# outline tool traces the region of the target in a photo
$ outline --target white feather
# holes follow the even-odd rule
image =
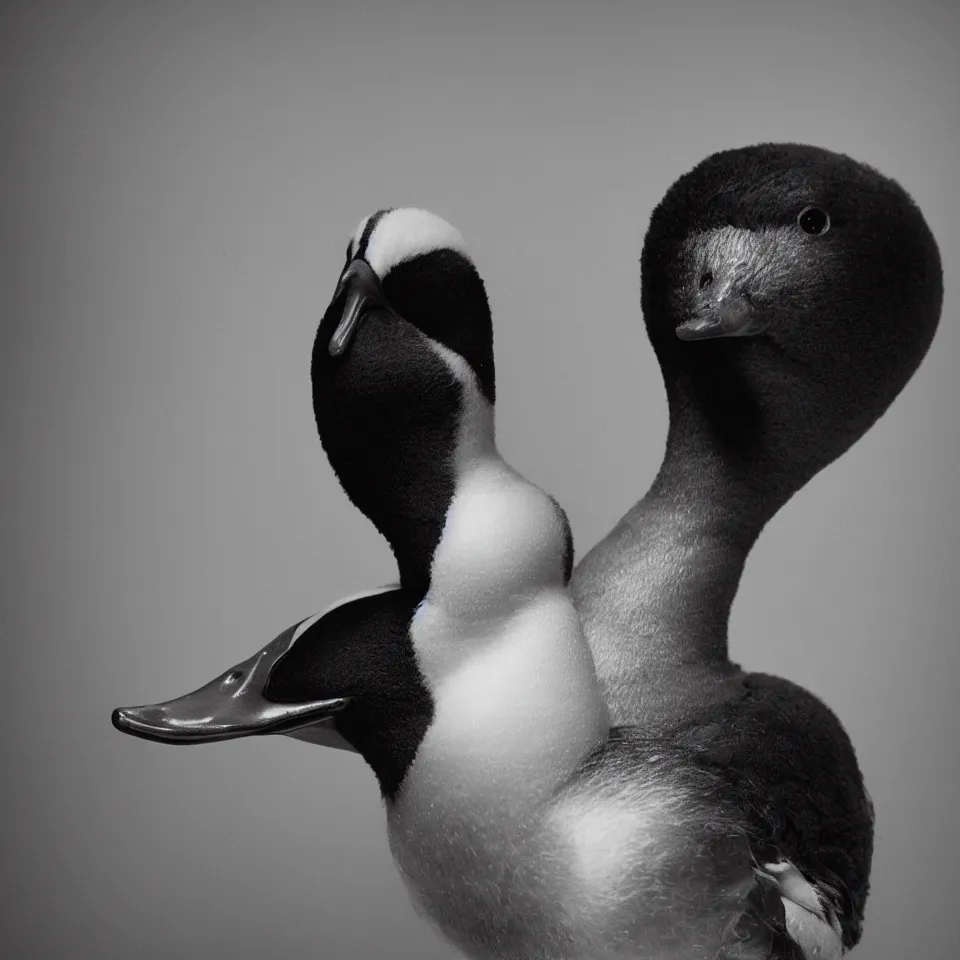
[[[438,250],[448,249],[453,250],[470,259],[464,239],[458,230],[441,218],[427,211],[414,208],[401,208],[385,214],[375,227],[367,245],[365,259],[382,280],[397,265],[423,254]],[[355,239],[358,244],[368,218],[358,228]]]

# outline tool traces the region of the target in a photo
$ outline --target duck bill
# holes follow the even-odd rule
[[[384,306],[385,300],[378,276],[365,260],[355,259],[349,264],[340,281],[334,300],[345,293],[344,309],[339,322],[329,342],[328,350],[331,357],[338,358],[344,354],[350,345],[364,316],[371,307]]]
[[[301,734],[308,728],[318,726],[315,735],[298,737],[331,746],[343,746],[330,724],[331,718],[348,703],[348,698],[334,698],[301,703],[278,703],[265,699],[263,692],[272,669],[292,644],[296,627],[291,627],[257,653],[193,692],[172,700],[148,705],[118,708],[112,714],[113,725],[123,733],[163,743],[188,744],[220,741],[255,735],[280,734]]]
[[[743,294],[733,293],[725,296],[709,310],[702,312],[680,324],[676,329],[676,335],[680,340],[689,341],[735,337],[756,336],[766,331],[768,325],[764,315]]]

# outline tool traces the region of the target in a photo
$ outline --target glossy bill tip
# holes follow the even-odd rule
[[[367,310],[375,306],[386,306],[378,277],[371,267],[363,259],[355,259],[348,266],[342,278],[334,299],[346,290],[346,298],[342,316],[329,342],[328,351],[331,357],[335,359],[341,357],[349,347]]]
[[[229,719],[213,715],[208,711],[203,715],[180,714],[169,710],[167,704],[162,704],[117,708],[111,714],[112,725],[121,732],[151,741],[172,744],[189,744],[221,741],[257,735],[285,734],[323,723],[347,704],[347,698],[337,698],[308,704],[274,704],[264,701],[265,707],[249,711],[244,715],[235,712]]]
[[[164,743],[193,743],[221,741],[254,735],[283,734],[328,720],[350,702],[348,697],[336,697],[304,702],[282,703],[269,700],[263,695],[273,667],[292,644],[295,630],[290,627],[257,653],[198,689],[178,698],[155,704],[119,708],[113,711],[111,720],[115,728],[126,734]]]
[[[354,337],[367,304],[362,296],[348,296],[347,303],[344,314],[332,336],[328,348],[330,356],[335,359],[341,357],[346,351]]]

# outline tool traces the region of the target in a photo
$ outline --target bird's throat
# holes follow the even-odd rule
[[[688,710],[699,698],[724,697],[726,685],[739,670],[728,658],[728,621],[746,559],[765,524],[789,495],[774,472],[765,469],[763,458],[749,459],[749,437],[738,449],[694,396],[673,398],[667,448],[661,468],[649,491],[577,565],[570,585],[612,714],[612,723],[665,723]]]

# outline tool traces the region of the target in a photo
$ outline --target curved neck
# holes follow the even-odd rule
[[[597,664],[598,673],[617,723],[630,719],[617,704],[641,704],[645,714],[670,713],[667,701],[685,697],[676,671],[689,679],[722,677],[736,671],[728,657],[728,620],[747,556],[764,526],[799,485],[785,480],[787,474],[774,468],[770,450],[761,442],[765,424],[757,423],[756,410],[743,410],[740,419],[719,419],[711,395],[685,375],[669,383],[670,425],[665,456],[656,478],[648,492],[578,564],[570,584]],[[722,403],[731,404],[729,392]]]
[[[497,475],[503,470],[513,473],[500,455],[495,443],[494,408],[476,387],[474,378],[460,357],[438,344],[435,350],[454,374],[461,394],[449,417],[426,424],[417,437],[404,432],[400,451],[395,458],[397,465],[386,486],[364,511],[388,540],[397,560],[401,584],[426,592],[437,573],[436,565],[437,555],[456,497],[463,496],[474,475],[492,470]]]
[[[375,323],[372,319],[365,322],[350,353],[328,376],[315,373],[326,361],[324,357],[314,363],[314,408],[321,442],[345,492],[358,509],[370,519],[389,543],[397,559],[401,586],[413,592],[425,593],[429,583],[430,567],[456,487],[455,453],[460,429],[464,391],[440,356],[424,347],[423,337]]]
[[[449,816],[452,824],[473,809],[489,821],[491,812],[501,813],[485,829],[513,828],[518,816],[549,799],[592,749],[605,739],[609,726],[592,659],[577,612],[565,587],[568,526],[564,513],[550,497],[511,468],[491,445],[479,444],[471,453],[461,444],[458,488],[433,563],[430,588],[411,621],[410,632],[418,663],[433,697],[434,716],[400,795],[409,810],[428,811],[431,817]]]
[[[517,473],[501,456],[495,445],[493,407],[478,390],[466,385],[453,461],[455,490],[433,558],[429,589],[410,626],[419,665],[435,698],[436,712],[407,786],[409,801],[422,784],[438,804],[444,799],[437,783],[455,783],[483,809],[516,810],[543,801],[607,733],[608,723],[593,664],[576,611],[565,588],[568,575],[569,527],[565,513],[551,497]]]
[[[632,617],[633,625],[652,635],[649,653],[661,668],[728,661],[727,626],[746,559],[766,523],[789,497],[767,472],[731,460],[705,412],[694,406],[673,407],[666,450],[660,469],[647,494],[621,519],[619,541],[633,544],[637,551],[634,557],[646,574],[632,573],[643,582],[649,601],[635,606]]]

